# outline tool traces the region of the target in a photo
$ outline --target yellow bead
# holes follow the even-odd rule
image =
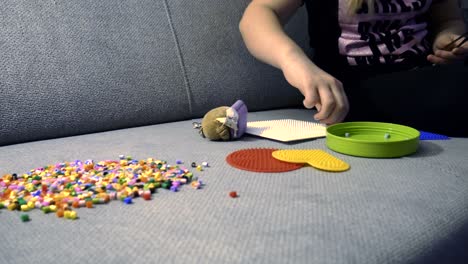
[[[69,212],[69,217],[68,218],[73,220],[77,219],[77,213],[74,211],[69,211],[70,213]]]
[[[57,210],[57,206],[55,205],[50,205],[49,207],[52,212],[56,212]]]
[[[67,219],[71,218],[70,217],[70,215],[71,211],[66,210],[65,212],[64,210],[64,217]]]
[[[12,211],[16,209],[17,208],[17,204],[13,203],[12,203],[8,205],[7,208],[8,210]]]
[[[23,204],[25,205],[21,205],[21,211],[28,211],[31,209],[27,206],[29,205]]]
[[[34,209],[35,207],[35,202],[31,201],[30,200],[27,204],[27,205],[30,209]]]

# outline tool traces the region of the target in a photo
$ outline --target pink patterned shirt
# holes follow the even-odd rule
[[[349,15],[346,0],[339,0],[339,9],[338,18],[341,31],[338,41],[339,53],[347,58],[347,62],[351,65],[366,65],[399,63],[407,59],[427,54],[431,50],[430,45],[427,39],[428,32],[427,27],[427,23],[423,16],[428,10],[433,0],[375,0],[374,13],[369,12],[369,8],[365,2],[361,9],[354,15]]]

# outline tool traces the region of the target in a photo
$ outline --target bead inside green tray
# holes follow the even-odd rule
[[[413,128],[406,126],[391,123],[371,122],[346,122],[333,125],[327,127],[326,140],[327,147],[334,151],[349,155],[362,157],[381,158],[389,158],[405,156],[416,152],[419,144],[419,140],[420,132]]]

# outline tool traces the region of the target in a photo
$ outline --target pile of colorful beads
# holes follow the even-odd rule
[[[137,160],[120,155],[120,159],[95,162],[91,160],[61,163],[34,169],[22,175],[12,174],[7,174],[0,178],[0,208],[6,208],[10,210],[19,210],[25,212],[36,208],[48,213],[54,212],[59,217],[63,217],[67,219],[77,219],[77,213],[71,209],[83,207],[92,208],[97,204],[105,204],[112,200],[120,200],[127,204],[131,204],[133,198],[141,197],[145,200],[150,200],[158,187],[177,192],[182,185],[190,183],[193,188],[198,189],[202,187],[202,182],[194,177],[189,170],[180,166],[182,162],[178,160],[176,165],[169,165],[166,161],[149,158],[145,160]]]

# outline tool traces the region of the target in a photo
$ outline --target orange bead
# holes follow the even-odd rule
[[[93,202],[91,201],[86,201],[86,207],[89,208],[93,208]]]
[[[59,210],[58,209],[56,213],[57,217],[59,217],[60,218],[64,216],[64,210],[60,209]]]
[[[74,201],[72,204],[72,207],[75,208],[79,208],[80,206],[78,201]]]

